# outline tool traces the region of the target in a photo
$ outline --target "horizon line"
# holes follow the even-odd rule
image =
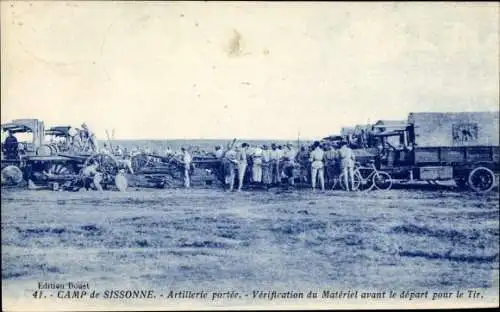
[[[154,141],[168,141],[203,140],[218,140],[231,141],[235,139],[238,141],[294,141],[298,141],[296,140],[305,141],[310,141],[321,140],[317,138],[296,138],[292,139],[270,138],[217,138],[172,138],[168,139],[154,138],[115,138],[109,140],[114,141],[118,140],[123,141],[145,140]],[[96,138],[99,140],[108,141],[108,138]]]

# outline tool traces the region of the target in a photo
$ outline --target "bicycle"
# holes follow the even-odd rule
[[[370,166],[364,167],[358,162],[356,162],[353,174],[354,180],[352,184],[353,188],[353,191],[369,191],[375,188],[379,190],[387,190],[391,189],[392,185],[392,179],[390,175],[386,172],[378,170],[375,165],[375,161],[370,161]],[[344,173],[342,172],[337,180],[333,186],[334,189],[338,183],[343,190],[347,190],[345,184]],[[361,172],[365,172],[369,171],[368,175],[364,176]]]

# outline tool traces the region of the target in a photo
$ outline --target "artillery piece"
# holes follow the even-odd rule
[[[27,140],[17,143],[18,147],[16,155],[2,155],[1,165],[2,171],[2,183],[19,184],[24,180],[44,184],[54,182],[61,184],[78,184],[81,179],[81,169],[86,166],[93,160],[97,161],[99,171],[103,176],[102,184],[104,188],[109,185],[115,184],[115,180],[121,164],[113,156],[93,151],[88,143],[83,140],[78,145],[74,144],[73,137],[70,132],[71,126],[59,126],[45,130],[43,122],[37,119],[18,119],[1,125],[2,131],[9,131],[18,136],[28,136]],[[53,137],[48,141],[46,136]]]
[[[134,174],[135,184],[145,186],[160,188],[179,187],[183,185],[184,181],[184,165],[181,160],[180,156],[174,155],[167,155],[163,156],[156,154],[142,152],[131,157],[131,161]],[[191,164],[190,171],[191,185],[211,186],[222,183],[221,176],[219,172],[220,168],[220,160],[216,159],[215,156],[203,155],[194,151],[193,160]]]

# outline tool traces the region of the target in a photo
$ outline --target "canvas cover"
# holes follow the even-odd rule
[[[471,146],[499,146],[499,111],[494,112],[471,112],[449,113],[409,113],[408,122],[414,125],[416,147],[448,147]]]

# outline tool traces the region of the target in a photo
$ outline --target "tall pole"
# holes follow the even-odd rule
[[[300,149],[300,129],[298,130],[297,141],[297,149]]]

